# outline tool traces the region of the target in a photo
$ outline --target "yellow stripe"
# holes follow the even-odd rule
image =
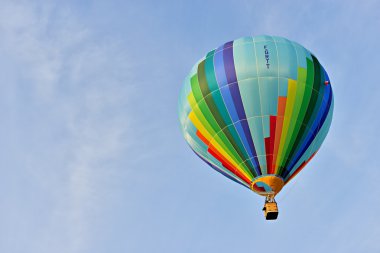
[[[222,149],[226,151],[233,160],[235,163],[240,164],[240,161],[239,156],[235,150],[233,150],[229,149],[225,143],[220,137],[219,135],[215,135],[217,134],[211,126],[209,122],[205,117],[201,110],[200,110],[198,105],[192,92],[188,95],[188,99],[189,103],[193,103],[194,106],[192,107],[193,111],[204,128],[208,131],[211,136],[214,136],[214,140],[222,147]],[[242,166],[244,167],[245,171],[249,171],[249,170],[246,165],[243,162]],[[224,132],[219,133],[224,135]]]
[[[244,164],[245,163],[241,163],[240,165],[233,160],[225,151],[224,149],[219,146],[219,145],[215,140],[215,138],[210,142],[218,151],[219,152],[236,168],[243,174],[248,178],[249,178],[251,181],[253,177],[252,175],[247,173],[242,167]]]
[[[296,96],[294,102],[293,111],[290,119],[290,123],[287,134],[286,135],[286,140],[284,146],[284,147],[288,147],[290,143],[290,139],[291,140],[294,133],[296,122],[297,124],[297,115],[298,117],[300,111],[303,98],[303,96],[306,84],[304,83],[300,83],[300,81],[298,81],[297,84],[296,92]]]
[[[248,174],[234,161],[229,154],[226,153],[225,149],[220,146],[216,140],[216,138],[213,139],[209,132],[206,129],[199,120],[193,111],[189,113],[189,118],[194,125],[207,140],[209,141],[212,139],[211,143],[231,164],[247,177],[247,178],[252,179],[252,176]]]
[[[283,156],[284,146],[289,128],[290,120],[293,112],[294,106],[297,82],[295,80],[289,79],[288,80],[288,86],[287,99],[285,112],[284,117],[283,127],[281,137],[276,164],[280,164],[280,161],[284,160]],[[275,174],[276,172],[277,174],[279,169],[277,166]]]
[[[208,140],[212,139],[212,135],[210,134],[199,120],[195,114],[194,111],[191,111],[189,115],[189,118],[194,125],[201,133],[204,137]]]
[[[196,105],[196,101],[194,96],[192,92],[190,92],[187,98],[187,99],[189,103],[191,108],[193,109]]]

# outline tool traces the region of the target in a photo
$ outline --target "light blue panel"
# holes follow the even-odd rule
[[[265,78],[259,78],[259,84],[261,103],[261,111],[262,115],[277,115],[277,111],[278,97],[279,80],[277,77],[273,78],[274,77],[267,77]]]
[[[248,118],[256,116],[261,116],[261,110],[260,95],[258,83],[258,79],[254,78],[256,79],[249,79],[241,81],[239,81],[239,87],[243,104],[246,116]]]
[[[195,142],[194,141],[192,138],[190,142],[188,139],[188,141],[192,149],[198,154],[203,156],[207,156],[207,152],[206,154],[202,148],[200,148],[199,144],[198,144]]]
[[[252,138],[252,140],[255,146],[257,156],[261,155],[265,155],[264,139],[263,134],[263,130],[262,117],[260,116],[255,116],[257,117],[248,118],[247,120],[249,128]],[[262,172],[264,171],[266,174],[266,170],[267,164],[266,166],[266,161],[262,162],[258,161]]]
[[[288,79],[283,78],[279,78],[279,96],[286,97],[287,97],[288,85]]]
[[[271,36],[276,43],[284,43],[288,44],[286,43],[292,43],[287,39],[282,37],[272,36]]]
[[[253,141],[254,144],[256,149],[257,156],[260,158],[260,156],[264,156],[266,155],[265,151],[264,140],[263,132],[262,117],[255,117],[247,119]],[[261,168],[265,167],[266,169],[266,160],[264,159],[263,161],[259,159],[260,166]]]
[[[279,77],[290,78],[290,79],[297,80],[297,71],[298,67],[297,62],[297,55],[295,50],[292,44],[290,43],[276,43],[278,55],[279,69]]]
[[[183,103],[180,107],[179,117],[182,124],[184,124],[186,121],[191,110],[190,105],[187,103]]]
[[[250,36],[245,36],[247,37],[242,37],[236,40],[234,40],[233,44],[234,48],[236,45],[248,44],[246,43],[251,44],[253,44],[253,38]]]
[[[233,175],[229,170],[225,169],[221,162],[220,162],[214,157],[209,153],[207,153],[208,160],[212,162],[214,164],[219,168],[230,175]]]
[[[262,35],[258,36],[253,37],[253,40],[256,44],[256,42],[261,42],[272,41],[273,43],[273,39],[272,36]]]
[[[267,169],[266,156],[264,155],[259,156],[257,157],[259,161],[261,168],[262,175],[266,175],[267,173]]]
[[[195,141],[193,137],[188,133],[185,133],[185,137],[188,143],[191,147],[196,153],[201,155],[203,156],[207,156],[207,151],[205,151],[199,143]]]
[[[193,125],[191,121],[189,121],[189,124],[187,126],[187,132],[191,137],[197,144],[202,151],[202,152],[207,153],[208,148],[204,142],[200,140],[196,133],[198,129]]]
[[[278,77],[278,70],[277,51],[275,43],[271,41],[268,41],[264,42],[259,42],[255,43],[255,51],[256,55],[257,67],[259,77]]]
[[[241,80],[245,80],[245,79],[257,77],[256,60],[255,49],[251,38],[251,43],[240,44],[236,44],[234,43],[233,51],[235,68],[238,82]]]
[[[186,78],[186,82],[184,86],[184,94],[185,92],[184,96],[185,94],[187,99],[187,95],[191,93],[192,92],[191,85],[191,77],[195,75],[191,75],[190,77],[190,75]]]
[[[298,55],[299,60],[303,57],[305,58],[304,61],[305,59],[305,67],[306,67],[306,57],[307,59],[308,57],[311,61],[312,59],[310,52],[301,45],[295,42],[292,42],[292,43],[295,48]],[[301,64],[303,63],[299,61],[299,65],[300,63],[300,66],[304,66]]]
[[[266,115],[263,115],[262,119],[263,123],[263,141],[264,143],[264,138],[266,138],[270,136],[270,116]]]
[[[311,58],[310,54],[301,46],[299,44],[295,43],[292,42],[292,44],[295,50],[296,50],[297,56],[297,60],[298,66],[306,69],[307,67],[306,57],[311,59]]]

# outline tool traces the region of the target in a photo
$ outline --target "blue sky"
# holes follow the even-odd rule
[[[377,110],[380,96],[377,74],[380,69],[378,48],[380,20],[380,4],[376,1],[161,1],[3,1],[0,10],[0,141],[0,252],[18,253],[147,252],[265,252],[380,252],[379,196],[380,192],[377,134],[380,123]],[[334,119],[328,136],[320,151],[307,167],[278,197],[280,216],[276,222],[266,222],[261,212],[263,201],[260,197],[216,173],[194,155],[181,136],[177,115],[177,99],[182,82],[194,63],[210,50],[227,41],[244,36],[263,34],[283,36],[300,43],[313,52],[329,73],[335,96]]]

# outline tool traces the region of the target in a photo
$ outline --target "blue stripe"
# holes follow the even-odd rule
[[[325,85],[326,91],[323,98],[322,103],[317,116],[313,123],[311,130],[307,136],[301,147],[291,161],[285,172],[284,174],[283,172],[284,178],[285,178],[292,168],[299,160],[303,154],[308,148],[317,134],[321,127],[322,127],[325,120],[331,107],[332,95],[331,90],[331,86],[330,85],[326,86]]]
[[[253,158],[253,163],[258,176],[261,175],[260,165],[257,158],[257,154],[254,146],[248,124],[246,120],[246,116],[242,102],[240,92],[237,81],[237,77],[236,75],[233,54],[232,42],[230,42],[225,44],[223,55],[224,64],[225,70],[226,75],[229,86],[230,93],[237,113],[243,129],[244,135],[249,145],[249,148]]]
[[[227,85],[227,79],[224,70],[223,52],[216,52],[214,59],[214,63],[217,82],[218,82],[222,96],[228,111],[235,125],[237,131],[242,141],[245,148],[248,152],[251,158],[255,157],[256,154],[253,154],[251,146],[250,146],[242,124],[239,119],[229,88]],[[254,160],[250,159],[250,160],[254,165],[256,173],[257,171],[257,166]],[[260,175],[260,173],[256,175]]]
[[[216,53],[214,59],[214,63],[217,81],[220,88],[219,88],[226,106],[229,113],[243,143],[251,158],[255,156],[253,153],[248,141],[242,125],[239,119],[229,88],[229,87],[224,86],[227,85],[227,80],[225,74],[225,72],[220,70],[224,70],[223,54],[221,53]]]
[[[219,87],[221,88],[227,85],[228,84],[226,75],[224,69],[225,69],[224,65],[223,56],[223,46],[222,46],[215,50],[216,53],[214,55],[214,65],[215,73]]]

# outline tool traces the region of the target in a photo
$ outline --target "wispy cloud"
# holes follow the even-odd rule
[[[11,173],[22,173],[30,175],[31,185],[43,189],[44,196],[36,196],[35,205],[39,204],[39,197],[49,201],[45,217],[30,217],[27,210],[20,210],[20,220],[34,218],[41,221],[42,226],[28,227],[28,231],[33,234],[33,247],[42,252],[82,252],[88,247],[91,236],[90,224],[100,211],[102,200],[108,177],[113,173],[103,165],[111,163],[124,152],[132,139],[126,140],[125,136],[128,132],[128,98],[132,88],[128,83],[129,79],[129,64],[126,53],[120,53],[118,42],[99,37],[92,30],[81,23],[79,18],[67,9],[52,4],[38,5],[27,2],[20,4],[9,1],[2,4],[0,12],[0,29],[2,36],[0,40],[0,50],[6,54],[6,61],[18,70],[7,74],[9,82],[6,87],[14,92],[13,100],[9,101],[8,106],[17,108],[20,103],[26,104],[32,111],[24,111],[15,109],[13,117],[18,118],[32,117],[30,125],[20,129],[18,133],[22,132],[24,139],[18,138],[18,144],[27,152],[21,159],[22,169]],[[9,238],[9,234],[0,248],[9,246],[21,238]],[[35,150],[25,146],[34,140],[38,140]],[[10,215],[5,213],[1,219],[6,219]]]

